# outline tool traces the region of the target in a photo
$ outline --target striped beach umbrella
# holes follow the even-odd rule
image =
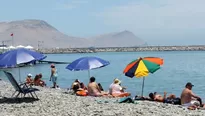
[[[145,58],[140,58],[133,61],[128,64],[125,68],[123,72],[125,75],[126,76],[133,78],[134,77],[140,78],[143,77],[142,91],[142,95],[143,97],[144,82],[145,78],[143,78],[149,75],[149,73],[153,73],[157,71],[159,68],[160,70],[160,65],[164,64],[163,63],[163,59],[156,57],[143,57]]]

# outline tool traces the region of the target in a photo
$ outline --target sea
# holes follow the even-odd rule
[[[143,95],[147,97],[150,92],[157,92],[161,94],[165,92],[168,94],[174,94],[179,97],[187,82],[194,84],[193,91],[195,94],[201,96],[202,99],[205,100],[205,55],[205,51],[157,51],[155,52],[110,52],[88,53],[84,53],[62,54],[44,54],[48,57],[44,60],[51,61],[71,62],[81,57],[89,56],[93,56],[101,58],[110,62],[110,65],[101,68],[90,70],[90,76],[94,76],[96,78],[96,82],[100,82],[104,89],[104,90],[108,90],[109,86],[113,81],[116,77],[122,81],[122,86],[127,87],[126,91],[131,92],[132,96],[141,95],[143,78],[138,78],[134,77],[134,78],[127,77],[122,73],[127,64],[136,59],[140,57],[159,57],[164,59],[164,63],[159,70],[152,74],[149,74],[149,76],[145,77],[144,86],[144,90]],[[43,75],[43,79],[46,83],[49,88],[53,84],[49,81],[50,73],[51,73],[50,68],[50,64],[43,63],[45,64],[38,64],[31,66],[27,67],[3,69],[9,71],[13,74],[17,81],[24,81],[28,73],[32,73],[33,77],[37,74],[42,73]],[[58,71],[58,85],[62,88],[70,88],[72,83],[75,79],[79,79],[82,83],[83,82],[87,85],[89,81],[88,71],[71,71],[65,68],[69,64],[55,64]],[[2,70],[0,72],[0,78],[3,80],[8,81],[5,76]]]

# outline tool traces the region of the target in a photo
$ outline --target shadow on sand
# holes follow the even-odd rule
[[[7,104],[20,103],[33,103],[34,101],[38,101],[39,99],[29,97],[19,98],[12,98],[2,97],[4,98],[0,98],[0,104],[9,103]]]

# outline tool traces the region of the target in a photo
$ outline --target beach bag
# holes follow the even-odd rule
[[[165,99],[164,103],[172,104],[177,105],[181,105],[181,99],[179,98],[171,98],[173,99],[167,98],[169,99]]]

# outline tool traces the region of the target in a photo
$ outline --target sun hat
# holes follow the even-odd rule
[[[116,78],[114,81],[114,84],[120,84],[122,82],[120,80]]]
[[[26,76],[31,77],[32,77],[32,73],[31,75],[30,73]]]

